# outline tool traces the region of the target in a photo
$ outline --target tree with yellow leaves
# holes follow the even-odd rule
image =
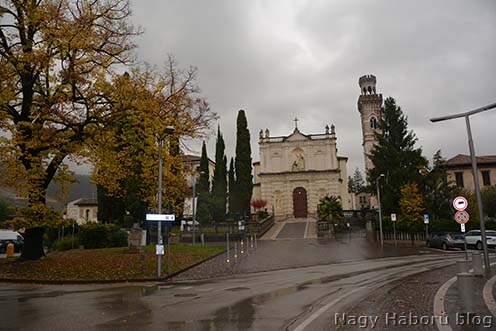
[[[180,146],[185,139],[202,137],[208,132],[209,124],[217,116],[210,109],[196,84],[196,68],[191,68],[185,71],[178,69],[173,59],[169,56],[166,68],[162,75],[154,75],[151,69],[138,70],[114,77],[107,93],[116,101],[112,106],[118,110],[114,125],[102,129],[94,138],[92,145],[92,159],[95,165],[94,180],[101,188],[99,199],[105,201],[113,208],[119,209],[117,213],[120,219],[128,211],[134,221],[143,221],[146,211],[156,208],[158,159],[157,140],[163,133],[165,128],[172,126],[175,133],[166,137],[161,152],[164,158],[163,175],[163,210],[170,206],[172,212],[179,216],[182,212],[184,199],[188,189],[182,169],[182,154]],[[106,206],[99,204],[99,209],[105,210]],[[113,210],[114,217],[117,212]]]
[[[107,78],[114,65],[128,63],[131,59],[131,50],[135,47],[130,38],[138,33],[129,23],[130,10],[127,0],[86,1],[82,0],[0,0],[0,129],[7,134],[0,139],[0,159],[6,170],[3,177],[17,189],[18,195],[28,197],[28,208],[15,225],[25,229],[25,244],[21,259],[37,259],[44,256],[42,239],[45,226],[53,226],[57,215],[46,208],[46,194],[49,183],[57,176],[66,180],[68,172],[63,160],[83,152],[87,140],[113,119],[112,101],[102,91],[107,85]]]
[[[423,206],[423,199],[418,187],[416,183],[412,183],[403,185],[400,190],[400,199],[399,203],[400,207],[400,216],[398,222],[398,226],[402,229],[410,231],[417,231],[422,229],[422,222],[423,218],[422,213],[424,209]]]

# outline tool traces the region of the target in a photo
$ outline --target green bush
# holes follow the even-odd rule
[[[127,246],[127,233],[119,228],[114,224],[90,223],[79,226],[79,234],[80,244],[89,249],[96,248],[120,247]]]
[[[70,250],[74,247],[75,249],[79,248],[79,239],[76,235],[74,238],[74,245],[72,242],[72,236],[65,236],[64,238],[54,241],[53,245],[53,249],[57,251],[65,251]]]
[[[111,247],[124,247],[128,245],[128,234],[127,232],[120,229],[116,232],[113,232],[111,235],[110,242],[111,240]]]
[[[269,213],[265,210],[259,210],[257,213],[258,219],[261,220],[262,220],[268,217],[269,215]]]

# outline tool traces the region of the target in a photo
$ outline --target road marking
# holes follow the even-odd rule
[[[180,287],[177,289],[182,290],[187,290],[192,288],[192,286],[186,286],[184,287]]]
[[[486,305],[492,314],[492,315],[496,317],[496,301],[493,295],[493,288],[496,282],[496,276],[493,276],[485,285],[483,289],[483,295]]]
[[[322,307],[314,313],[312,315],[296,328],[292,331],[302,331],[316,319],[331,307],[344,298],[349,296],[355,292],[362,290],[361,286],[360,288],[355,289],[342,295],[336,299]]]
[[[171,285],[166,285],[164,286],[159,286],[159,289],[169,289],[175,286]]]

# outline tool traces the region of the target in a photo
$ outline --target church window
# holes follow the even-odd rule
[[[375,117],[371,117],[370,122],[370,127],[373,129],[377,129],[377,121]]]

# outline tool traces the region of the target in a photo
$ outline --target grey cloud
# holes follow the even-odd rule
[[[252,139],[253,159],[258,159],[258,130],[268,127],[273,135],[287,135],[294,129],[294,116],[300,117],[299,127],[306,133],[322,132],[325,124],[336,124],[339,154],[350,157],[348,171],[352,172],[356,166],[363,167],[360,120],[356,105],[359,93],[358,78],[364,74],[376,74],[378,81],[378,92],[394,97],[409,119],[410,128],[415,131],[426,156],[430,157],[439,148],[446,157],[468,152],[464,122],[431,124],[428,118],[468,110],[496,101],[496,62],[494,58],[496,51],[496,5],[494,1],[305,1],[185,1],[133,0],[134,22],[147,30],[138,40],[140,58],[160,67],[167,53],[172,53],[181,66],[198,65],[200,86],[212,107],[219,114],[228,154],[234,153],[236,113],[240,109],[246,109]],[[494,111],[474,118],[473,123],[477,152],[496,155],[494,123]],[[209,155],[214,156],[214,138],[209,143]]]

